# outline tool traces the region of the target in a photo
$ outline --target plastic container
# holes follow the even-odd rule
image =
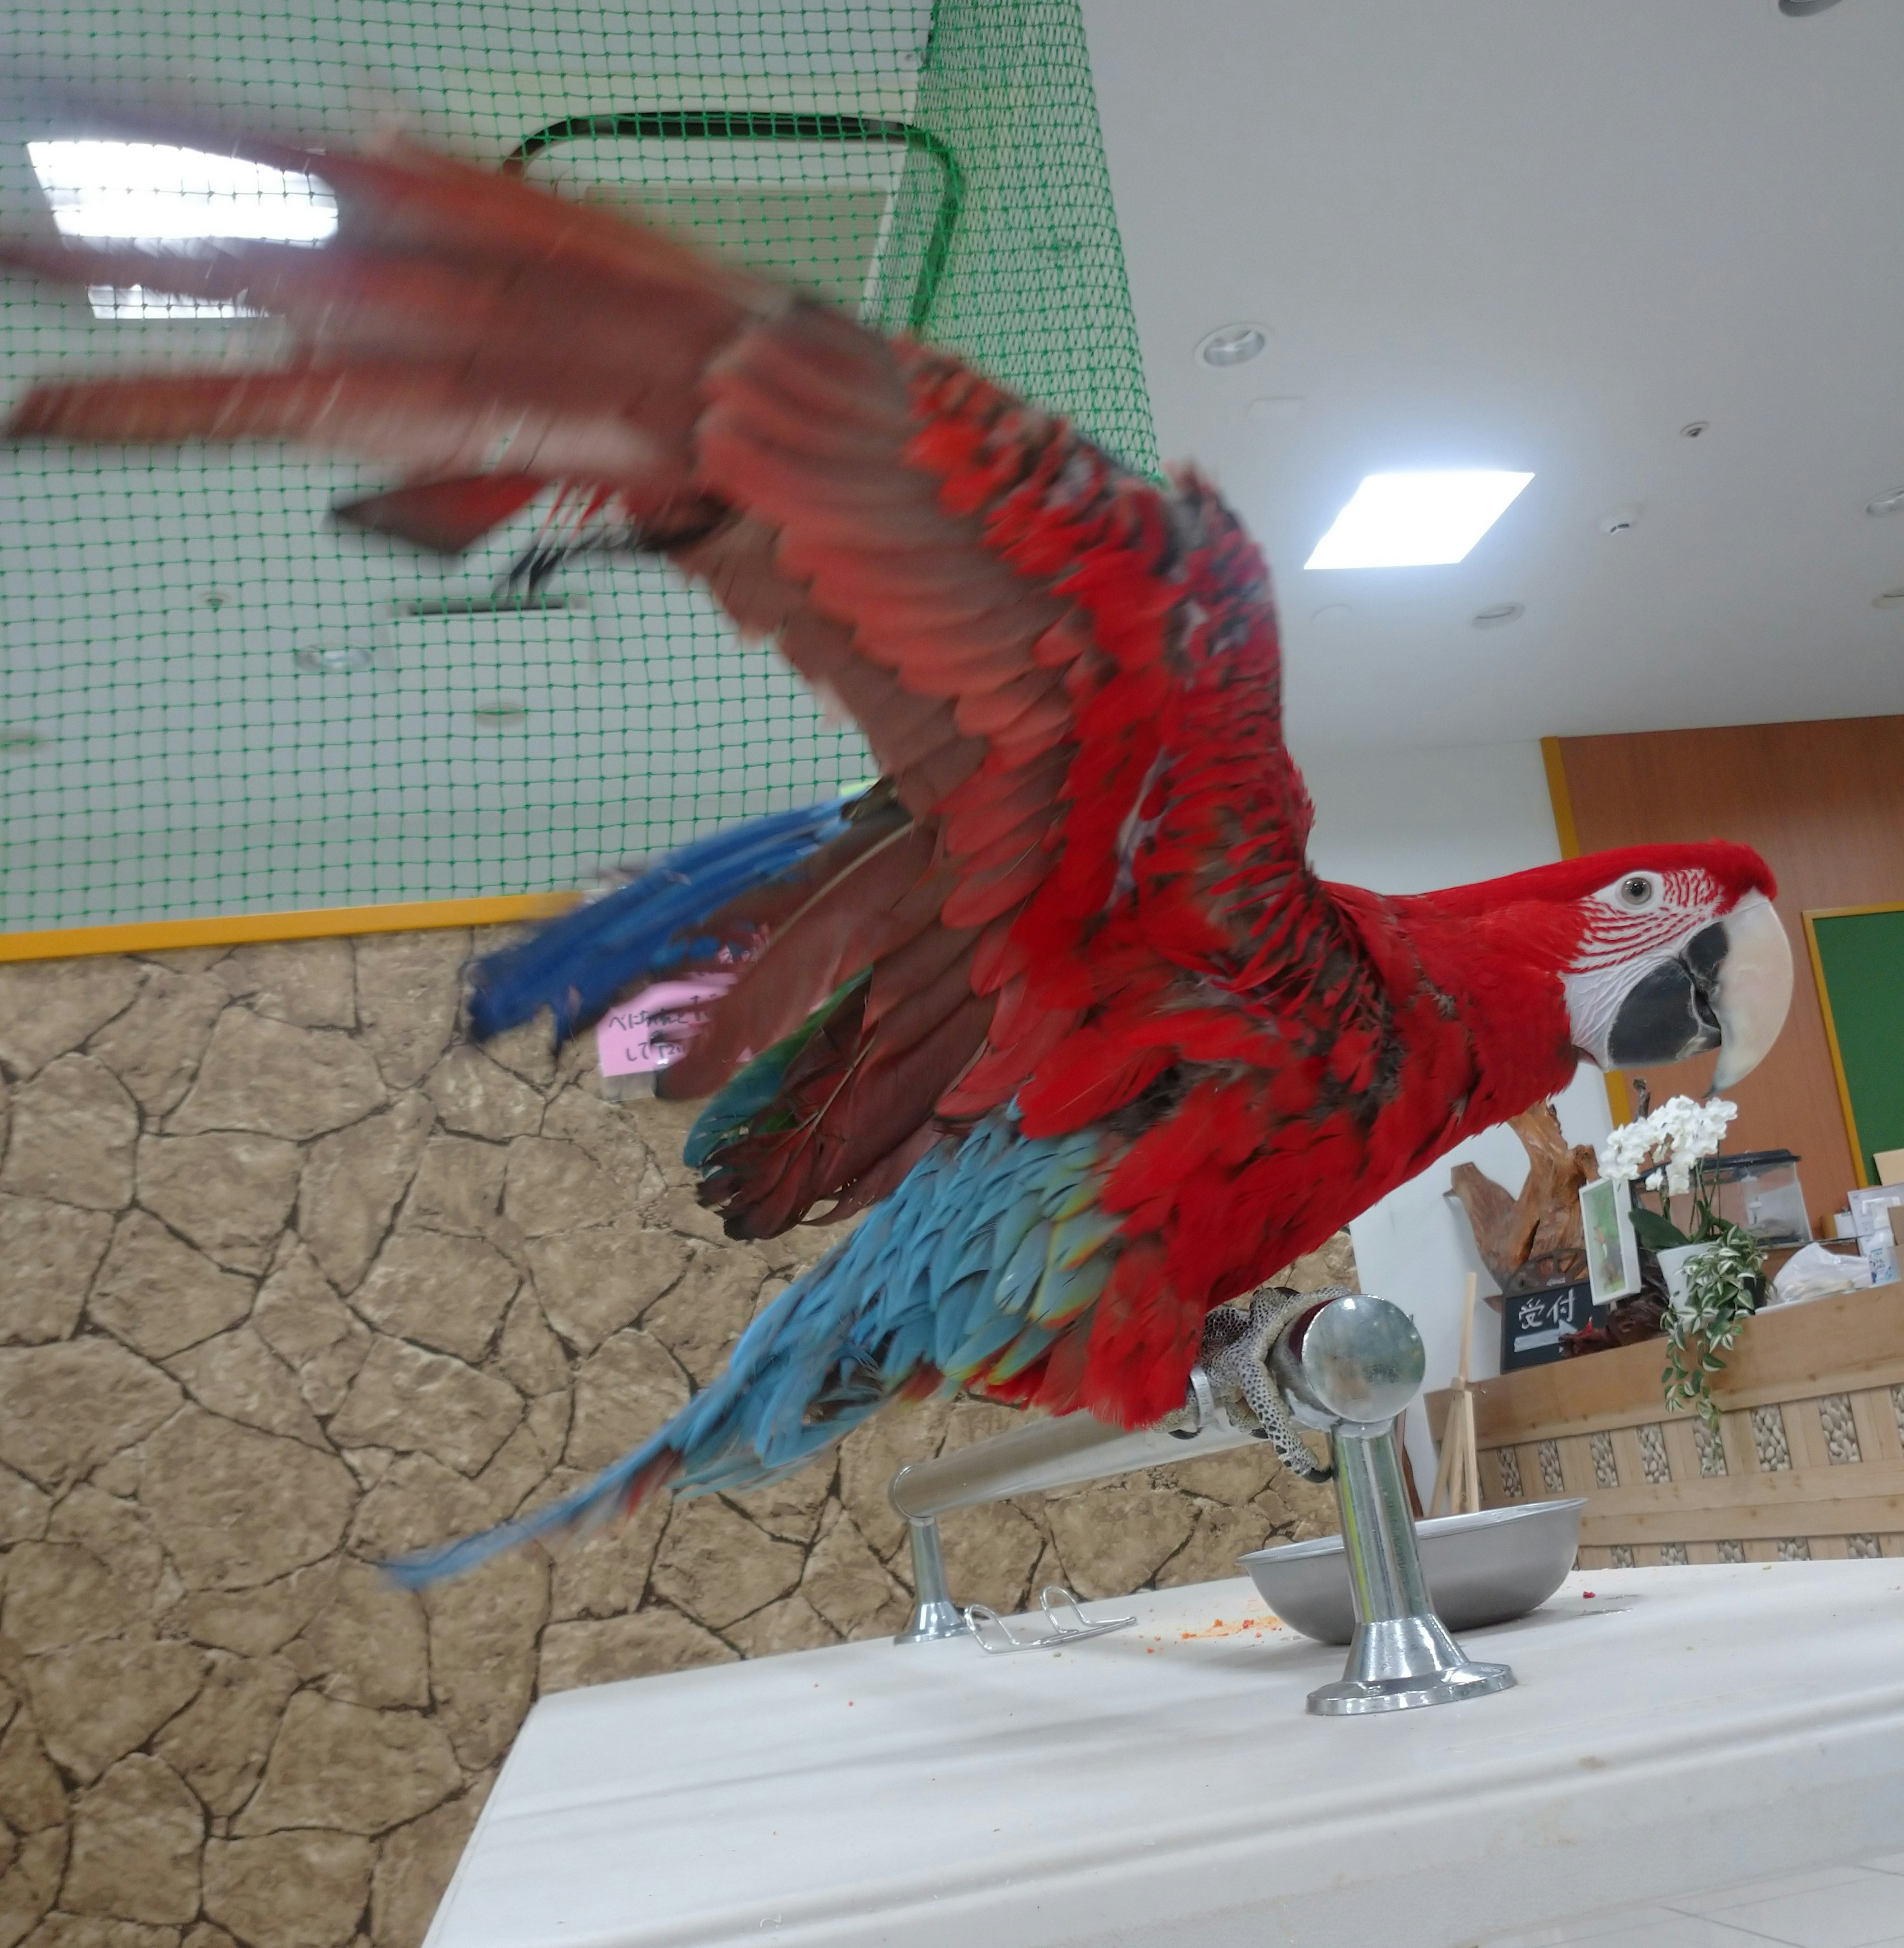
[[[1735,1223],[1769,1249],[1811,1242],[1813,1231],[1797,1167],[1801,1159],[1787,1149],[1713,1156],[1701,1166],[1706,1181],[1716,1186],[1718,1215]]]
[[[1856,1189],[1849,1193],[1847,1199],[1854,1230],[1861,1241],[1875,1237],[1887,1245],[1894,1242],[1890,1214],[1893,1207],[1904,1206],[1904,1186],[1887,1186]]]

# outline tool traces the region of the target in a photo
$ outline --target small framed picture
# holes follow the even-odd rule
[[[1638,1249],[1631,1220],[1630,1187],[1626,1183],[1599,1179],[1582,1186],[1579,1196],[1592,1298],[1596,1306],[1636,1295],[1642,1288]]]

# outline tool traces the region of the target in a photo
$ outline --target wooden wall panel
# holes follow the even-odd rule
[[[1783,1035],[1760,1069],[1732,1092],[1741,1109],[1727,1146],[1736,1149],[1788,1146],[1802,1155],[1801,1175],[1815,1221],[1842,1208],[1856,1178],[1800,916],[1804,910],[1904,900],[1904,715],[1566,739],[1552,745],[1580,850],[1724,837],[1754,845],[1779,879],[1778,909],[1793,941],[1797,972],[1791,1018]],[[1707,1087],[1713,1057],[1648,1072],[1654,1100]]]

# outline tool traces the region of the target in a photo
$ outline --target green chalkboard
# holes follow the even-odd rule
[[[1873,1152],[1904,1147],[1904,904],[1806,914],[1805,920],[1861,1184],[1877,1183]]]

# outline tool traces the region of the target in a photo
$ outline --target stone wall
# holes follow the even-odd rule
[[[1009,1411],[970,1401],[888,1414],[804,1475],[763,1494],[648,1508],[626,1528],[554,1557],[526,1549],[420,1598],[389,1585],[372,1565],[535,1504],[619,1455],[714,1374],[752,1314],[830,1240],[823,1230],[758,1246],[730,1244],[696,1203],[678,1153],[687,1117],[668,1104],[605,1103],[585,1047],[554,1059],[535,1031],[478,1050],[457,1029],[467,932],[442,932],[0,966],[0,1948],[414,1948],[521,1717],[538,1692],[891,1632],[909,1605],[902,1527],[883,1493],[898,1464],[1008,1425]],[[1010,1611],[1049,1580],[1093,1596],[1230,1574],[1239,1551],[1331,1525],[1329,1501],[1255,1451],[947,1518],[945,1547],[954,1593]],[[1344,1239],[1304,1270],[1354,1280]]]

